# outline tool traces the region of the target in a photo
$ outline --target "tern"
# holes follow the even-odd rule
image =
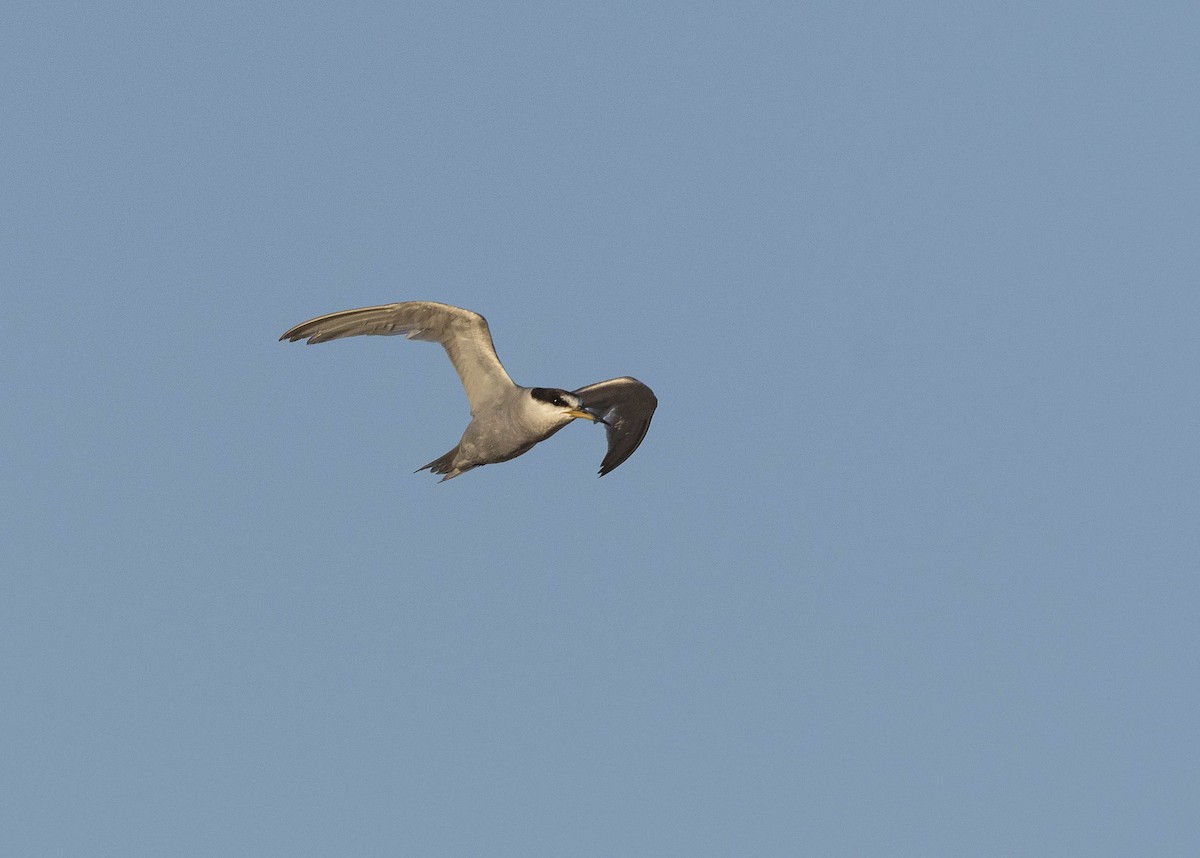
[[[409,301],[330,313],[302,323],[284,333],[279,341],[318,343],[358,335],[402,335],[409,339],[440,343],[446,351],[465,388],[472,418],[456,447],[419,469],[442,475],[442,482],[484,465],[507,461],[524,454],[577,418],[604,424],[607,432],[607,451],[598,471],[601,477],[611,472],[631,456],[645,437],[658,401],[649,387],[632,377],[620,377],[595,383],[572,391],[556,388],[520,386],[513,382],[498,358],[485,317],[469,310],[435,302]]]

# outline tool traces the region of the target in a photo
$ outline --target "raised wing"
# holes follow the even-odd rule
[[[438,342],[444,347],[462,382],[473,414],[515,386],[497,357],[485,317],[471,311],[435,302],[412,301],[336,312],[309,320],[285,332],[279,339],[294,342],[305,338],[309,344],[358,335],[402,335],[409,339]]]
[[[572,391],[581,398],[585,407],[606,422],[608,449],[599,469],[600,476],[605,475],[619,466],[637,449],[647,432],[657,405],[657,398],[648,386],[631,377],[623,377],[597,383]]]

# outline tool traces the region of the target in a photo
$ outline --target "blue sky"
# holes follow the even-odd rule
[[[1200,849],[1198,340],[1200,11],[1190,4],[251,4],[10,4],[0,16],[0,237],[4,266],[0,623],[1,851],[16,855],[1194,855]],[[628,373],[653,386],[661,404],[646,442],[616,473],[597,481],[603,432],[575,424],[522,458],[444,483],[412,471],[454,445],[468,413],[446,356],[432,345],[371,337],[306,348],[276,342],[287,327],[323,312],[406,299],[440,300],[483,312],[517,382],[569,388]]]

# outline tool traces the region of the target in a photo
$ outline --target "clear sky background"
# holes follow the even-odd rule
[[[1200,48],[1200,8],[1193,3],[108,3],[13,3],[0,14],[0,241],[3,263],[0,436],[0,852],[7,855],[1055,855],[1200,855]],[[520,459],[445,483],[412,471],[455,445],[469,413],[441,349],[388,337],[307,347],[276,342],[288,326],[329,311],[406,299],[440,300],[483,312],[518,383],[570,387],[629,373],[653,386],[661,405],[645,444],[617,472],[597,480],[603,431],[577,423]]]

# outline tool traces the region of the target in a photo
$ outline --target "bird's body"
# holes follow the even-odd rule
[[[280,339],[294,342],[305,338],[311,344],[354,335],[403,335],[407,338],[438,342],[444,347],[460,377],[469,402],[472,418],[456,447],[419,470],[428,469],[448,480],[476,467],[510,460],[524,453],[578,417],[606,424],[609,448],[600,470],[601,476],[613,470],[634,452],[648,429],[658,401],[647,386],[630,377],[612,379],[572,391],[555,388],[522,387],[513,382],[496,355],[486,320],[479,314],[445,304],[414,301],[337,312],[312,319],[285,332]]]
[[[481,408],[468,425],[458,445],[448,453],[423,467],[448,479],[480,465],[503,462],[519,456],[575,419],[557,410],[544,409],[530,394],[529,389],[514,385],[503,397]]]

